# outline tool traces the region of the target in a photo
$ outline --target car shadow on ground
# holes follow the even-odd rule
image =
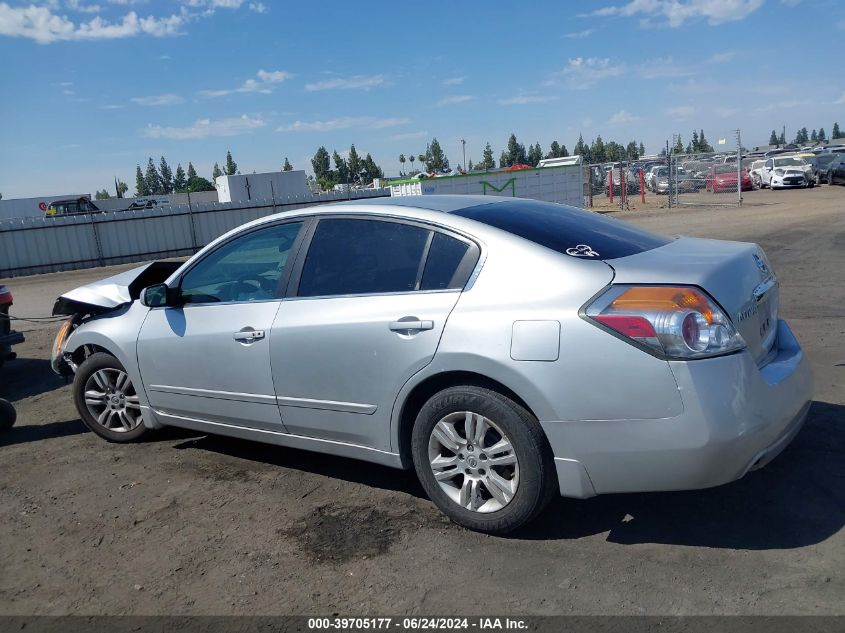
[[[845,406],[821,402],[814,402],[805,426],[789,447],[765,468],[748,474],[741,480],[716,488],[698,491],[600,496],[586,501],[557,499],[539,519],[520,533],[518,538],[535,539],[570,539],[608,532],[607,540],[619,544],[656,543],[718,548],[757,550],[797,548],[822,542],[845,526],[845,412]]]
[[[59,376],[52,371],[49,360],[33,358],[20,357],[5,364],[0,370],[0,396],[13,402],[44,393],[57,389],[67,384],[65,378]]]
[[[537,520],[510,537],[527,540],[567,540],[608,533],[607,540],[619,544],[656,543],[719,548],[756,550],[797,548],[822,542],[845,526],[845,453],[845,406],[814,401],[805,427],[783,454],[765,467],[734,483],[708,490],[662,493],[606,495],[584,501],[556,498]],[[307,472],[425,498],[425,494],[412,471],[401,471],[355,460],[217,436],[203,436],[178,443],[175,448],[211,451],[243,459]]]
[[[293,469],[391,491],[401,491],[420,498],[427,498],[413,471],[405,471],[358,460],[233,438],[213,435],[208,435],[189,439],[173,447],[179,449],[197,449],[215,452],[237,458],[285,468]]]
[[[0,434],[0,447],[8,446],[76,435],[89,432],[80,419],[76,419],[42,424],[20,425],[12,427],[11,429]]]

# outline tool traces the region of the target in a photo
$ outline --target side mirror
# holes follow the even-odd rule
[[[164,283],[147,287],[141,292],[140,301],[142,305],[152,308],[158,307],[173,306],[177,305],[178,289],[170,288]]]

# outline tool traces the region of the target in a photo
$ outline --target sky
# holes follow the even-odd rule
[[[772,129],[785,128],[790,139],[799,127],[832,129],[834,120],[845,126],[845,73],[830,44],[845,38],[845,3],[840,0],[625,0],[501,2],[282,2],[243,0],[0,0],[0,191],[5,199],[112,190],[115,176],[127,182],[133,192],[136,165],[165,156],[171,167],[190,162],[206,178],[230,149],[242,173],[278,170],[287,156],[295,168],[310,171],[310,158],[321,144],[344,155],[353,142],[360,154],[370,152],[389,177],[400,173],[398,156],[424,153],[427,141],[436,136],[454,166],[463,162],[461,138],[465,140],[467,160],[478,161],[488,141],[497,159],[512,132],[527,146],[539,141],[545,153],[554,139],[572,149],[578,138],[644,142],[647,153],[657,153],[674,133],[689,141],[693,129],[703,129],[711,144],[740,128],[745,147],[766,144]]]

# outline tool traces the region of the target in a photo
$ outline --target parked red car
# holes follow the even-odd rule
[[[707,190],[714,193],[727,192],[737,192],[737,169],[736,165],[726,164],[713,166],[705,179],[705,186]],[[749,191],[753,189],[751,177],[747,169],[743,168],[741,171],[741,185],[742,191]]]

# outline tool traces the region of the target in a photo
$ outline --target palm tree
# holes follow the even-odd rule
[[[404,169],[404,165],[406,161],[406,159],[405,155],[400,153],[399,158],[400,166],[401,164],[400,171],[400,175],[404,175],[401,173]]]
[[[416,157],[414,154],[410,154],[409,159],[410,163],[411,161],[411,167],[412,165],[411,171],[414,171],[414,163],[416,159]]]

